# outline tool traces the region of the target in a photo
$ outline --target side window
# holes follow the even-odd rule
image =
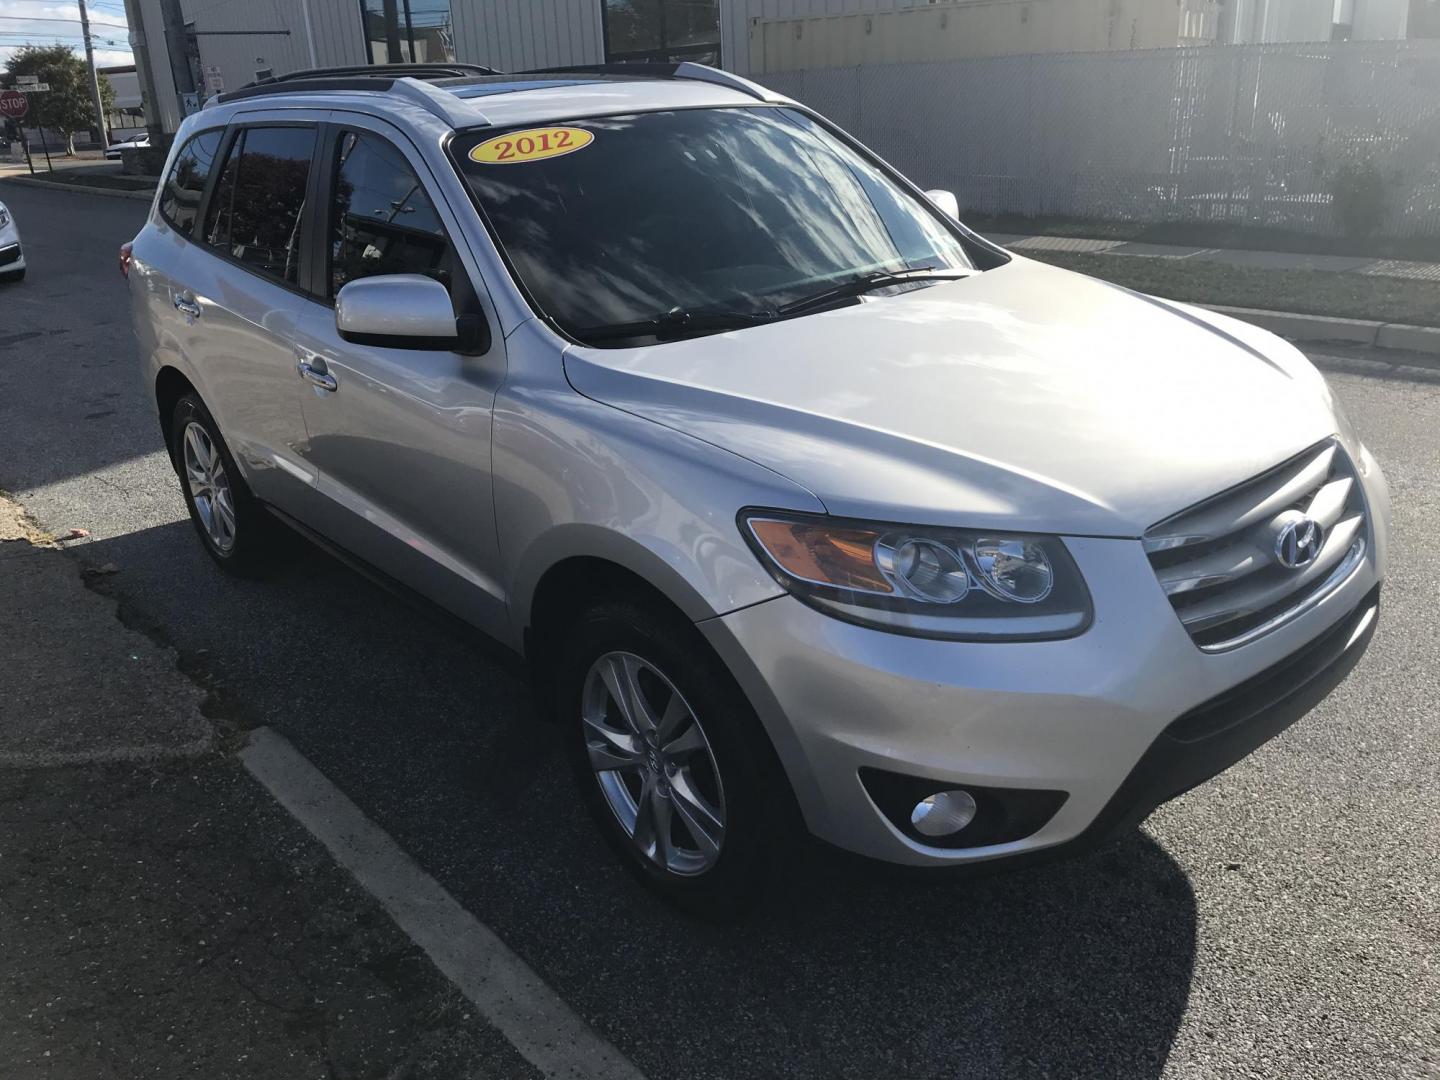
[[[188,237],[193,232],[200,203],[218,151],[223,132],[215,130],[200,133],[189,140],[180,151],[166,180],[160,202],[160,213],[167,222],[179,232]]]
[[[212,198],[205,230],[205,242],[262,274],[293,285],[298,279],[302,227],[309,177],[317,135],[316,129],[301,127],[254,127],[241,130],[231,147]]]
[[[336,177],[329,234],[331,297],[350,281],[374,275],[407,273],[427,275],[451,287],[455,255],[443,226],[418,177],[398,149],[381,137],[366,133],[343,132],[338,140]]]

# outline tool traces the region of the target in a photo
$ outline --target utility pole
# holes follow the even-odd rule
[[[94,58],[94,52],[87,9],[86,0],[77,0],[87,62],[88,78],[98,133],[102,151],[109,146],[107,126]]]
[[[197,90],[189,54],[187,29],[180,0],[158,0],[162,16],[166,47],[173,80],[174,91],[178,96],[181,106],[179,112],[182,121],[186,114],[184,104],[187,100],[194,101]]]
[[[162,112],[150,55],[150,50],[140,0],[124,0],[126,20],[130,28],[129,40],[136,64],[138,79],[142,94],[142,101],[151,147],[165,147],[165,134],[161,117]]]

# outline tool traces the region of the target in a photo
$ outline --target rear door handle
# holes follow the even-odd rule
[[[192,319],[199,318],[202,313],[202,309],[198,302],[191,296],[181,293],[176,293],[173,298],[173,304],[176,310]]]
[[[326,369],[324,361],[317,357],[302,358],[297,361],[297,372],[302,379],[321,389],[332,392],[338,390],[338,382]]]

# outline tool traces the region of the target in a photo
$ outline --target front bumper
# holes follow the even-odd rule
[[[1371,504],[1372,544],[1352,575],[1311,610],[1253,643],[1223,654],[1204,654],[1192,641],[1166,601],[1138,541],[1065,538],[1096,599],[1095,623],[1081,637],[1055,642],[976,644],[915,639],[840,622],[786,596],[698,624],[747,692],[778,751],[810,831],[827,842],[870,857],[912,866],[953,866],[1021,856],[1094,841],[1143,819],[1155,806],[1226,768],[1307,712],[1339,682],[1362,655],[1374,631],[1386,541],[1388,499],[1376,468],[1364,479]],[[941,786],[1065,793],[1056,811],[1026,836],[984,846],[947,848],[920,842],[887,819],[861,781],[861,770],[927,778]]]
[[[17,239],[0,237],[0,275],[8,274],[25,269],[25,262],[23,248]]]

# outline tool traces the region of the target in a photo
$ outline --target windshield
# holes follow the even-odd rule
[[[968,270],[973,267],[958,237],[936,213],[802,112],[763,106],[647,113],[500,133],[489,131],[460,137],[454,144],[455,158],[522,283],[545,314],[570,336],[600,344],[633,344],[647,336],[642,326],[625,334],[626,325],[690,316],[679,323],[705,333],[727,328],[725,315],[757,317],[803,300],[826,288],[872,274],[917,269]]]

